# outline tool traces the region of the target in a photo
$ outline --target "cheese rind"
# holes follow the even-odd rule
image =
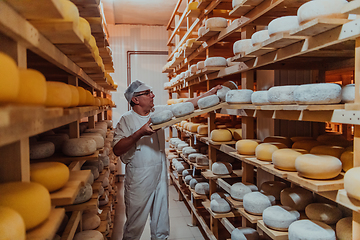
[[[340,209],[333,205],[324,203],[312,203],[308,205],[307,205],[305,209],[305,211],[306,215],[309,219],[323,222],[330,225],[334,224],[341,219],[342,215],[342,213]]]
[[[341,101],[344,103],[353,103],[355,100],[355,84],[349,84],[343,87],[342,86],[341,97]]]
[[[355,167],[350,169],[345,173],[344,180],[344,187],[347,193],[347,195],[358,200],[360,200],[360,167]]]
[[[218,90],[216,94],[217,94],[218,98],[223,102],[225,101],[226,97],[226,93],[231,90],[231,89],[225,86],[222,86],[222,88]]]
[[[300,240],[304,239],[311,240],[336,240],[335,232],[331,227],[324,223],[316,221],[313,221],[305,219],[306,220],[299,220],[294,222],[289,226],[288,233],[289,240]]]
[[[82,229],[85,230],[93,230],[99,227],[101,222],[101,221],[100,217],[96,214],[92,213],[84,213],[82,216]]]
[[[13,209],[8,207],[0,206],[0,240],[10,240],[14,239],[19,240],[25,240],[26,238],[26,231],[25,224],[23,219],[19,213]]]
[[[208,166],[209,164],[209,160],[207,156],[203,155],[199,156],[197,156],[196,159],[196,163],[201,166]]]
[[[211,210],[216,213],[226,213],[231,211],[231,208],[228,202],[224,199],[222,198],[218,198],[220,199],[215,199],[211,200],[210,205]]]
[[[262,214],[264,223],[266,226],[272,229],[280,231],[287,231],[291,223],[295,221],[299,220],[300,216],[299,212],[286,206],[272,206],[265,209]]]
[[[296,188],[286,188],[281,191],[280,196],[280,200],[282,205],[291,207],[292,208],[299,211],[303,211],[307,205],[313,202],[313,194],[309,191],[305,189],[298,187],[294,187]]]
[[[258,141],[249,139],[243,139],[236,142],[236,149],[239,154],[248,155],[255,155],[255,151],[257,146],[259,145]]]
[[[255,91],[251,96],[251,103],[257,105],[266,105],[271,103],[268,100],[268,91],[266,90],[262,91]]]
[[[262,143],[257,146],[255,150],[255,155],[257,159],[264,161],[272,161],[272,153],[279,149],[287,147],[284,145],[285,144],[272,142],[273,143]]]
[[[19,72],[20,85],[19,86],[19,92],[15,102],[28,105],[44,105],[46,98],[47,88],[45,76],[40,72],[36,70],[32,69],[20,69]]]
[[[197,64],[197,69],[200,70],[204,68],[205,68],[205,61],[199,61]]]
[[[311,149],[316,146],[321,145],[322,144],[318,141],[314,140],[299,140],[301,141],[296,141],[292,146],[293,149],[303,149],[307,151],[308,152],[310,152]]]
[[[46,84],[47,93],[46,96],[45,106],[50,107],[69,107],[71,106],[72,92],[70,88],[67,84],[60,82],[47,81]]]
[[[353,239],[352,236],[352,217],[347,217],[339,220],[336,224],[336,235],[338,239],[339,240],[346,240]]]
[[[244,194],[243,201],[243,205],[245,210],[251,214],[258,215],[262,215],[262,214],[264,210],[272,205],[271,202],[267,196],[259,192],[252,192],[245,195]]]
[[[0,82],[1,86],[0,91],[0,102],[10,102],[15,101],[19,93],[20,85],[20,80],[19,71],[16,63],[13,58],[2,52],[0,52],[0,76],[1,74]]]
[[[343,147],[337,146],[321,145],[313,147],[310,151],[310,153],[313,154],[328,155],[333,156],[337,158],[340,158],[341,154],[343,153],[345,149]]]
[[[156,114],[151,115],[151,122],[154,124],[158,124],[166,122],[172,119],[173,115],[172,111],[170,110],[165,110],[158,113],[154,113]]]
[[[228,23],[227,24],[227,19],[220,17],[214,17],[207,19],[205,22],[205,26],[206,30],[208,28],[226,28]]]
[[[216,95],[209,95],[211,96],[207,96],[202,98],[198,100],[198,105],[200,109],[204,109],[217,105],[220,101],[219,97]]]
[[[238,227],[240,228],[235,228],[231,233],[231,240],[258,240],[259,238],[259,234],[255,229],[248,227]]]
[[[340,157],[340,159],[342,163],[342,167],[343,171],[347,172],[349,169],[353,168],[353,166],[354,152],[352,151],[344,151]]]
[[[203,36],[206,30],[207,29],[203,26],[204,27],[200,27],[198,30],[198,36],[201,37]]]
[[[236,41],[233,45],[233,51],[234,55],[241,54],[243,54],[250,50],[252,46],[252,40],[250,39],[244,39]]]
[[[262,31],[258,31],[254,33],[251,37],[251,40],[253,46],[258,45],[270,38],[268,31],[269,30],[260,30]]]
[[[227,63],[225,58],[223,57],[210,57],[206,59],[204,64],[206,68],[207,67],[226,67]]]
[[[224,175],[231,174],[232,172],[232,165],[230,163],[226,162],[216,162],[212,164],[212,168],[211,169],[213,173],[213,174],[220,175]]]
[[[230,131],[226,129],[215,129],[211,131],[210,139],[213,141],[218,142],[224,142],[231,141],[232,139],[232,135],[231,131]]]
[[[194,113],[194,105],[190,102],[182,102],[184,103],[173,104],[171,110],[172,112],[175,117],[181,117],[192,113],[193,111]]]
[[[249,89],[240,89],[236,90],[231,90],[226,93],[226,97],[225,98],[227,103],[240,104],[251,103],[251,96],[253,93],[253,91]]]
[[[298,157],[295,162],[295,167],[299,175],[303,177],[314,179],[330,179],[335,177],[339,175],[342,169],[342,165],[341,161],[337,158],[332,156],[325,155],[305,154]]]
[[[35,142],[30,144],[30,159],[40,159],[49,157],[53,155],[55,151],[55,146],[52,142],[48,141],[38,141],[40,142]]]
[[[270,195],[274,196],[276,200],[280,200],[280,192],[287,187],[286,183],[279,181],[266,181],[268,182],[263,182],[260,187],[260,192],[266,195]]]
[[[75,199],[73,204],[77,204],[82,203],[88,201],[91,197],[93,193],[93,191],[92,186],[88,183],[86,183],[85,186],[82,186],[79,191]]]
[[[268,101],[272,104],[292,104],[296,103],[295,100],[294,96],[294,92],[298,86],[296,85],[289,85],[287,86],[281,86],[271,87],[268,91]]]
[[[297,87],[294,91],[294,99],[297,104],[335,104],[341,102],[341,87],[339,84],[331,83],[318,83],[316,84],[304,84]],[[315,0],[318,1],[320,0]]]
[[[287,33],[291,31],[292,30],[299,28],[298,16],[284,16],[284,17],[280,17],[273,20],[268,24],[268,33],[270,37],[275,34],[280,33]]]
[[[230,189],[230,194],[233,199],[240,201],[242,201],[245,194],[249,193],[253,192],[252,191],[249,187],[244,184],[239,182],[232,185]]]
[[[285,149],[280,149],[273,152],[272,157],[272,161],[274,165],[274,167],[280,169],[280,170],[291,171],[296,171],[295,164],[296,158],[302,155],[302,153],[294,149],[283,148]]]
[[[97,148],[96,141],[90,138],[74,138],[72,139],[66,140],[63,145],[62,150],[63,153],[68,156],[85,156],[90,155],[96,152]]]
[[[84,230],[86,231],[82,231],[75,234],[74,239],[75,240],[103,240],[104,238],[102,233],[96,230]]]
[[[283,144],[290,148],[291,147],[293,143],[290,138],[282,136],[268,136],[270,137],[266,137],[263,142],[265,143],[274,142],[282,143]]]
[[[198,194],[205,195],[209,193],[209,184],[206,182],[199,182],[201,183],[197,183],[195,186],[195,192]]]

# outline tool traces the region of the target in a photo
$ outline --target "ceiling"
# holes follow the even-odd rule
[[[158,25],[167,26],[167,25],[178,0],[102,0],[102,3],[107,24],[130,24],[153,25]],[[185,5],[186,1],[183,1],[182,6],[180,6],[180,9],[185,9]]]

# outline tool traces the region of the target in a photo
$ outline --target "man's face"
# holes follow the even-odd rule
[[[149,107],[150,109],[155,106],[154,105],[153,100],[155,96],[153,92],[150,90],[145,90],[147,91],[138,92],[134,93],[134,97],[138,100],[138,104],[143,107]]]

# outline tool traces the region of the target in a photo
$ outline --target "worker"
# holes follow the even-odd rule
[[[149,213],[150,213],[151,240],[167,239],[169,235],[168,194],[168,178],[165,151],[165,138],[163,129],[155,131],[151,128],[150,114],[154,108],[156,113],[157,109],[153,102],[155,96],[151,90],[153,88],[138,80],[136,80],[129,85],[124,94],[126,99],[130,104],[133,109],[122,115],[117,125],[114,133],[113,150],[114,154],[121,157],[122,162],[126,164],[125,181],[125,190],[126,222],[124,226],[123,240],[135,240],[140,239],[146,223]],[[217,86],[198,97],[189,100],[196,108],[198,99],[216,93],[222,86]]]

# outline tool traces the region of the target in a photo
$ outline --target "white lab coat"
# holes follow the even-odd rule
[[[169,237],[168,191],[167,167],[165,153],[165,141],[164,132],[162,129],[151,135],[144,136],[126,153],[120,156],[122,161],[126,164],[125,183],[125,202],[127,219],[124,228],[123,240],[135,240],[140,239],[146,223],[149,213],[151,220],[150,224],[151,234],[151,239],[165,239]],[[121,139],[129,136],[139,129],[149,120],[150,116],[142,116],[131,110],[122,116],[116,127],[114,134],[113,146]]]

